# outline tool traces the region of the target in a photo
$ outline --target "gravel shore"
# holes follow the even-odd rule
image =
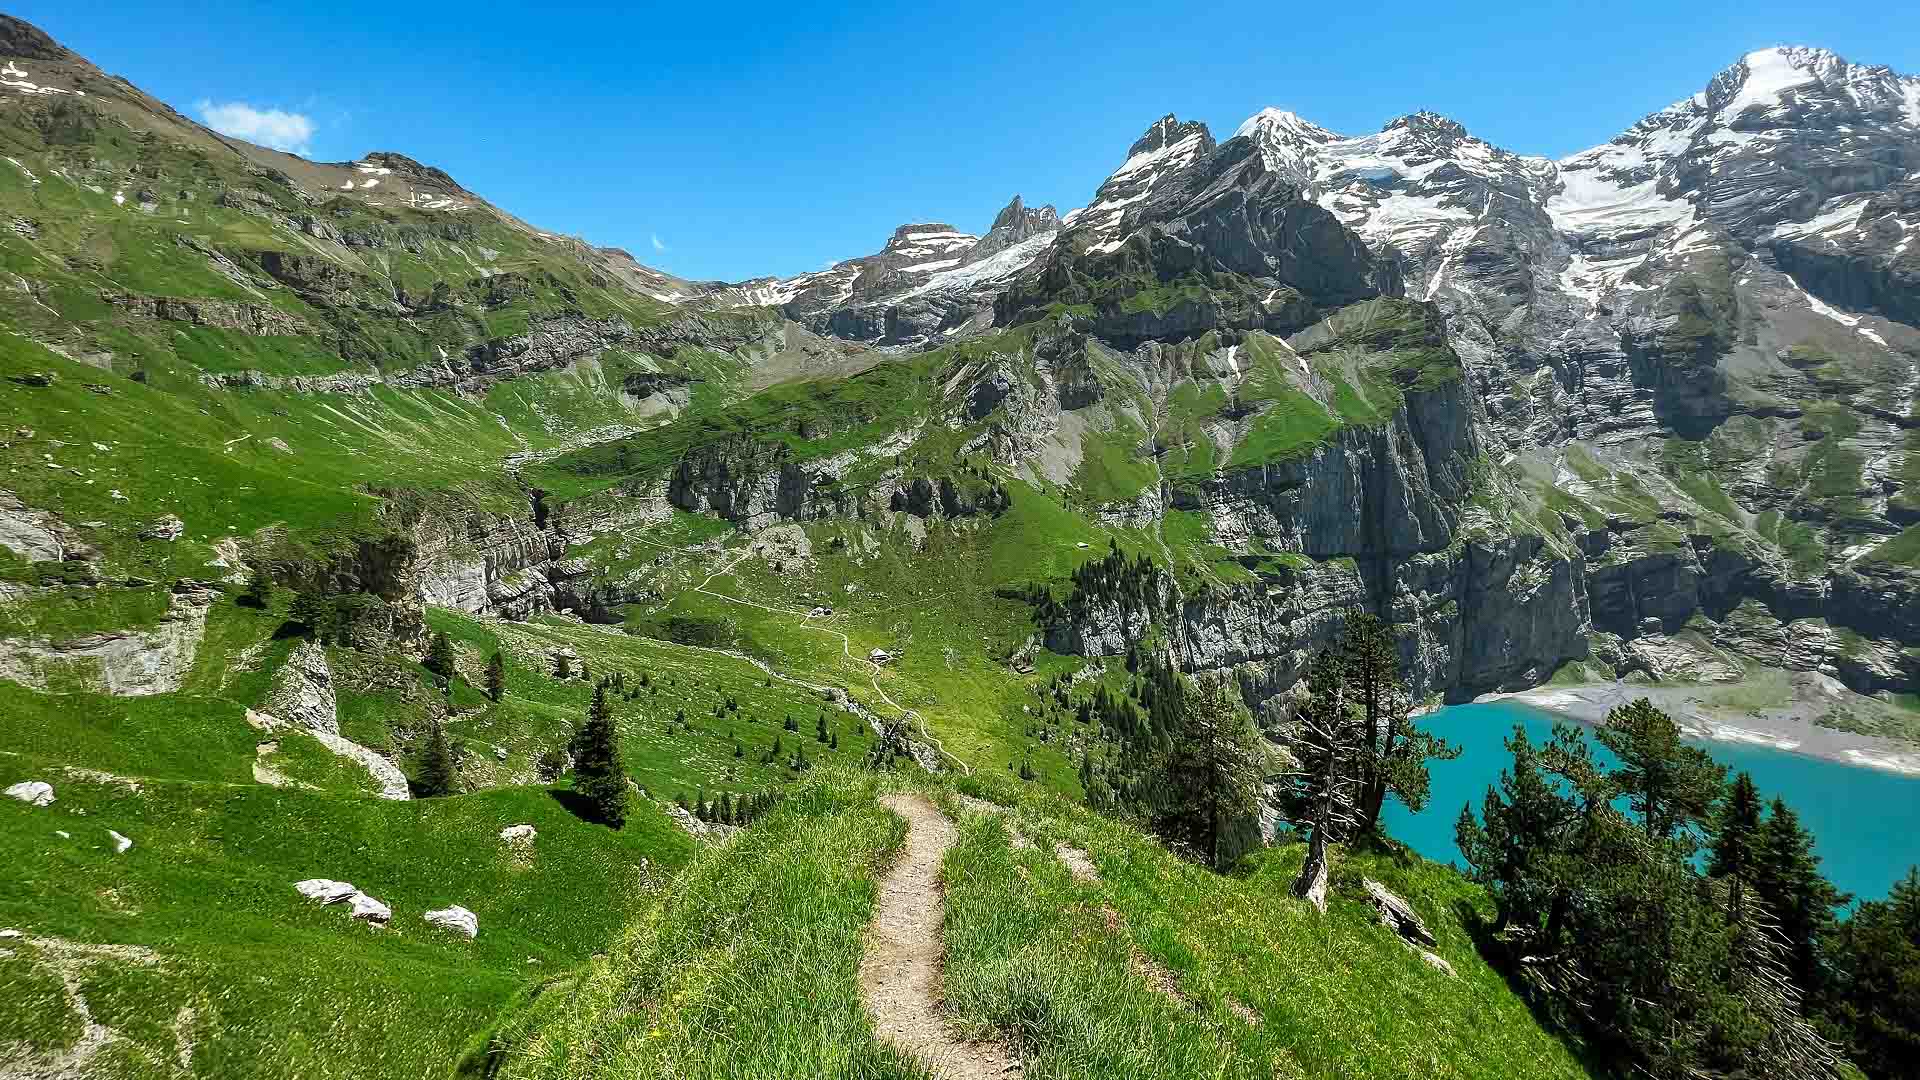
[[[1516,693],[1482,695],[1477,701],[1513,701],[1562,715],[1586,724],[1600,724],[1611,709],[1644,696],[1672,716],[1689,735],[1709,740],[1762,746],[1920,777],[1920,746],[1904,739],[1841,730],[1818,723],[1837,714],[1873,716],[1894,707],[1853,693],[1833,679],[1816,673],[1779,673],[1770,679],[1725,683],[1661,685],[1615,682],[1544,686]]]

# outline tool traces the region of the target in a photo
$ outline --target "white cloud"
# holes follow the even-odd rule
[[[203,120],[212,128],[220,133],[247,140],[272,148],[305,156],[309,154],[309,144],[316,127],[311,118],[303,114],[276,109],[258,109],[243,102],[215,103],[202,99],[196,106]]]
[[[657,234],[651,234],[651,241],[653,249],[657,252],[664,252],[670,249],[668,246]]]

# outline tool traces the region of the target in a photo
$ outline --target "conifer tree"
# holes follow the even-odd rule
[[[418,776],[414,786],[416,794],[421,798],[447,796],[453,793],[455,780],[452,756],[441,723],[436,718],[430,724],[426,745],[422,748],[418,765]]]
[[[1349,620],[1340,644],[1350,700],[1360,719],[1360,785],[1357,798],[1358,832],[1376,831],[1386,796],[1391,793],[1415,813],[1425,808],[1431,782],[1427,762],[1435,757],[1446,761],[1458,756],[1461,751],[1412,723],[1411,701],[1399,672],[1399,651],[1393,627],[1374,615],[1362,612]]]
[[[824,743],[828,741],[829,735],[824,714],[817,717],[816,734],[816,741]]]
[[[1300,718],[1300,736],[1293,745],[1298,767],[1287,779],[1287,799],[1293,819],[1308,829],[1308,854],[1293,886],[1293,894],[1324,910],[1329,873],[1327,847],[1347,837],[1360,820],[1356,807],[1361,780],[1362,737],[1346,696],[1346,673],[1341,655],[1334,649],[1324,649],[1310,661],[1306,677],[1310,696]]]
[[[485,689],[488,697],[496,703],[501,701],[504,695],[506,684],[506,674],[504,657],[501,651],[495,650],[489,659],[485,675]]]
[[[1186,847],[1213,868],[1223,869],[1243,853],[1257,809],[1261,784],[1268,767],[1265,745],[1241,699],[1237,686],[1227,677],[1207,677],[1171,695],[1175,702],[1158,761],[1151,773],[1157,805],[1149,820],[1157,834]],[[1023,776],[1031,778],[1032,770],[1023,764]]]
[[[331,635],[331,606],[326,598],[318,591],[307,589],[297,591],[288,611],[288,621],[296,626],[302,635],[310,640],[326,643]]]
[[[1742,771],[1735,779],[1716,816],[1714,834],[1707,872],[1712,878],[1736,876],[1751,884],[1759,868],[1759,848],[1762,824],[1762,801],[1750,774]]]
[[[270,605],[273,585],[272,580],[264,565],[254,565],[247,584],[239,598],[239,604],[257,609],[264,610]]]
[[[604,688],[596,688],[585,722],[575,735],[575,789],[590,801],[598,818],[616,829],[625,823],[627,805],[627,781],[620,754],[617,735]]]
[[[1826,1018],[1845,1038],[1849,1056],[1869,1077],[1906,1077],[1920,1059],[1920,868],[1915,868],[1893,886],[1886,900],[1865,902],[1840,926],[1832,948],[1837,961],[1835,983],[1827,994]]]
[[[1612,710],[1596,733],[1597,740],[1621,760],[1621,765],[1608,773],[1608,777],[1627,797],[1648,837],[1670,839],[1683,830],[1710,822],[1714,806],[1725,787],[1725,769],[1700,749],[1684,744],[1678,724],[1644,697]]]
[[[1810,994],[1820,992],[1825,982],[1822,960],[1823,947],[1836,924],[1834,909],[1853,899],[1837,890],[1819,871],[1820,857],[1813,852],[1814,836],[1801,826],[1798,815],[1779,797],[1770,805],[1767,819],[1759,830],[1754,888],[1766,903],[1789,949],[1788,967],[1798,987]]]
[[[1487,788],[1480,820],[1476,820],[1469,806],[1463,806],[1456,824],[1456,844],[1466,858],[1472,878],[1486,887],[1495,904],[1495,931],[1503,931],[1512,923],[1535,927],[1547,917],[1550,890],[1540,870],[1565,844],[1568,829],[1575,821],[1575,807],[1556,789],[1523,727],[1517,724],[1505,744],[1513,756],[1512,768],[1501,772],[1497,788]]]
[[[424,667],[437,676],[443,683],[449,681],[455,672],[455,659],[452,645],[444,631],[436,631],[431,637],[428,651],[422,662]]]

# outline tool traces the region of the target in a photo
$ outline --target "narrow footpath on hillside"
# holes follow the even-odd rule
[[[949,1032],[939,1011],[943,947],[944,900],[939,881],[942,861],[958,835],[954,824],[922,794],[896,794],[882,797],[881,804],[906,819],[910,828],[898,860],[880,884],[874,915],[868,930],[860,970],[860,993],[880,1038],[927,1066],[940,1080],[994,1080],[1023,1075],[1018,1056],[999,1043],[964,1043]]]

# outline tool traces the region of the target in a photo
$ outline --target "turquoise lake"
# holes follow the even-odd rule
[[[1895,881],[1920,860],[1920,778],[1765,748],[1704,741],[1697,743],[1733,773],[1750,772],[1764,798],[1783,797],[1815,837],[1823,872],[1842,890],[1864,900],[1884,898]],[[1432,797],[1426,810],[1416,815],[1390,800],[1382,815],[1389,834],[1432,860],[1464,865],[1454,839],[1454,825],[1463,804],[1471,804],[1477,816],[1486,790],[1512,761],[1502,742],[1518,722],[1537,746],[1551,736],[1554,714],[1508,701],[1446,707],[1421,719],[1421,726],[1463,749],[1458,760],[1431,763]]]

